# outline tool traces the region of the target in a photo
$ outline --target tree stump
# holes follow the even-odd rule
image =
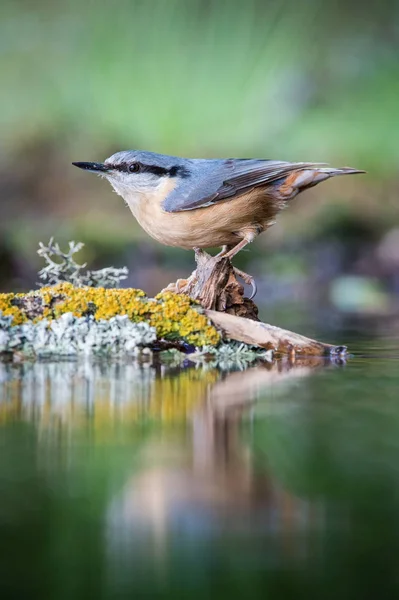
[[[198,301],[205,309],[217,311],[258,321],[258,309],[254,302],[248,298],[244,297],[244,288],[238,280],[233,266],[228,258],[212,256],[198,248],[195,252],[197,268],[187,280],[180,279],[175,283],[170,284],[165,290],[177,293],[183,293]]]

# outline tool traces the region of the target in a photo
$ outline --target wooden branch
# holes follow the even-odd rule
[[[206,314],[217,328],[221,329],[225,338],[268,349],[272,349],[279,354],[289,355],[293,357],[297,355],[302,356],[338,356],[345,355],[346,351],[346,346],[336,346],[320,342],[306,337],[268,324],[251,320],[212,310],[206,310]]]

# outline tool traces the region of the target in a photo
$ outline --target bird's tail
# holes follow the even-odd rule
[[[359,174],[364,173],[367,171],[350,168],[351,167],[334,168],[327,166],[308,163],[305,168],[300,168],[298,163],[294,163],[292,171],[286,177],[280,188],[279,192],[288,199],[295,196],[299,193],[331,177],[340,175]]]

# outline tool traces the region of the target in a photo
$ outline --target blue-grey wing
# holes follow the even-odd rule
[[[321,165],[314,163],[294,163],[279,161],[252,159],[225,159],[227,160],[192,161],[192,170],[189,176],[180,183],[164,200],[163,207],[167,212],[177,212],[202,208],[244,193],[256,187],[269,184],[287,176],[292,172],[308,168],[315,168]]]

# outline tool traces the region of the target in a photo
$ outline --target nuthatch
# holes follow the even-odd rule
[[[260,234],[274,224],[277,213],[300,192],[336,175],[363,173],[363,171],[346,167],[337,169],[316,163],[293,163],[281,161],[258,159],[188,159],[142,151],[123,151],[110,156],[104,163],[74,162],[75,166],[102,176],[109,180],[116,192],[123,197],[138,222],[147,233],[161,243],[186,249],[222,247],[219,256],[231,258]],[[246,283],[251,283],[256,291],[253,278],[247,274],[237,271]]]

